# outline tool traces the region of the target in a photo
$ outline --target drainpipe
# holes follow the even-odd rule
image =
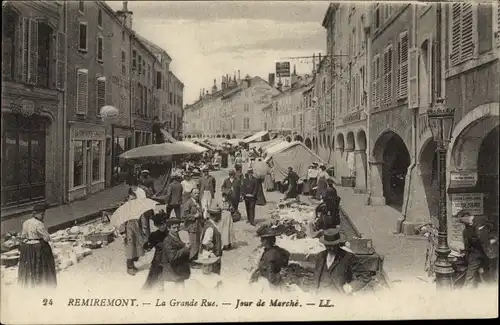
[[[62,95],[63,103],[62,102],[63,110],[62,114],[63,124],[63,130],[62,149],[63,155],[62,178],[62,189],[63,187],[62,203],[64,204],[68,203],[69,174],[68,173],[69,151],[69,140],[67,137],[67,129],[68,125],[67,116],[67,94],[68,88],[67,84],[68,64],[68,54],[67,45],[68,41],[67,28],[67,6],[66,2],[62,2],[63,28],[62,28],[66,38],[66,48],[64,49],[65,55],[65,65],[66,69],[64,83],[64,90]]]
[[[414,108],[416,109],[412,109],[412,138],[413,156],[411,164],[408,168],[405,183],[405,194],[402,215],[398,221],[396,233],[402,233],[403,229],[403,224],[406,220],[408,208],[408,204],[410,197],[410,192],[413,172],[417,164],[417,127],[419,108]],[[412,47],[415,47],[417,43],[416,39],[417,37],[417,29],[416,8],[415,4],[410,6],[412,9],[412,39],[411,41]],[[418,74],[418,70],[416,73]]]

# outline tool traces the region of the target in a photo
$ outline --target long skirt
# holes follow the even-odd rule
[[[126,259],[136,259],[144,255],[145,251],[143,247],[147,241],[148,237],[144,232],[143,225],[139,219],[134,219],[126,222],[126,236],[125,241]]]
[[[264,194],[263,185],[264,179],[258,179],[258,189],[256,199],[256,205],[257,205],[261,206],[266,205],[267,202]]]
[[[163,283],[162,272],[163,274],[163,267],[154,263],[152,263],[150,267],[148,275],[145,283],[142,289],[145,290],[149,290],[157,288],[158,289],[162,289]]]
[[[273,191],[275,190],[275,186],[274,181],[270,173],[267,173],[264,179],[264,184],[266,191]]]
[[[20,253],[20,256],[18,272],[18,284],[22,287],[26,288],[45,287],[56,287],[57,285],[56,269],[54,257],[51,247],[46,241],[40,240],[40,243],[30,244],[22,244],[19,249]]]
[[[222,246],[225,247],[231,244],[233,244],[236,240],[235,234],[233,226],[233,221],[232,216],[230,211],[224,210],[222,212],[221,218],[218,224],[217,225],[221,235]]]
[[[320,178],[317,183],[317,188],[315,196],[316,199],[320,200],[326,191],[326,190],[328,186],[326,179],[322,178]]]
[[[197,232],[189,232],[190,252],[190,257],[189,255],[190,260],[196,259],[198,255],[201,239],[201,235],[200,233],[201,231]]]

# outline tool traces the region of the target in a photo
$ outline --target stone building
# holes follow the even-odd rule
[[[63,202],[63,194],[66,190],[65,186],[66,164],[64,164],[64,154],[66,144],[63,140],[65,136],[64,125],[68,106],[65,101],[66,78],[66,31],[65,27],[66,15],[65,6],[58,2],[10,2],[2,3],[2,16],[3,20],[2,37],[2,164],[1,209],[2,218],[11,215],[28,211],[37,203],[59,204]]]
[[[170,115],[169,119],[168,119],[172,134],[177,137],[182,134],[183,107],[183,98],[184,84],[177,78],[173,72],[169,71],[169,101],[168,101],[170,109],[169,110]]]

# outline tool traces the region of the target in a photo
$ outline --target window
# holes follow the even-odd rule
[[[398,98],[406,98],[408,93],[408,32],[404,31],[406,32],[401,33],[399,38],[398,47],[398,61],[399,71],[398,80],[399,84],[398,91]]]
[[[142,72],[142,56],[140,55],[138,55],[137,66],[138,64],[137,70],[138,68],[138,74],[141,74]]]
[[[46,157],[45,153],[47,120],[35,115],[29,119],[20,115],[6,114],[2,114],[2,143],[1,147],[2,153],[1,162],[3,171],[10,171],[2,173],[1,186],[1,206],[16,205],[45,198],[45,171]]]
[[[244,112],[249,112],[249,105],[250,104],[246,103],[244,105]]]
[[[144,58],[142,61],[142,70],[141,70],[143,75],[146,75],[146,62]]]
[[[156,89],[162,89],[162,76],[161,71],[156,71]]]
[[[88,70],[84,69],[77,69],[77,82],[76,105],[76,114],[86,114],[88,107]]]
[[[79,25],[79,45],[78,49],[81,51],[87,51],[88,47],[87,42],[87,23],[85,22],[80,22]]]
[[[125,37],[126,39],[125,35],[125,31],[123,31],[121,32],[122,36],[122,42],[125,42]]]
[[[373,82],[372,97],[372,103],[373,107],[379,107],[380,103],[380,57],[381,56],[377,55],[373,58],[372,67],[372,78]]]
[[[16,73],[16,67],[21,64],[16,53],[16,47],[22,45],[16,40],[20,39],[19,35],[21,31],[19,30],[16,31],[16,27],[20,22],[19,15],[9,8],[5,8],[3,16],[2,29],[2,77],[6,80],[14,80]]]
[[[92,182],[96,182],[101,180],[101,153],[102,141],[92,141]]]
[[[392,69],[393,57],[392,59],[393,52],[392,45],[390,45],[385,49],[384,54],[383,68],[384,80],[384,101],[387,105],[389,103],[392,97]]]
[[[151,65],[148,64],[147,76],[148,84],[152,83],[151,82],[151,74],[152,76],[151,69]]]
[[[132,53],[132,70],[136,70],[137,68],[137,54],[136,50],[133,50]]]
[[[250,128],[250,119],[247,117],[245,117],[244,120],[244,130],[249,130]]]
[[[103,39],[100,35],[98,38],[97,36],[97,61],[101,63],[103,62]]]
[[[373,13],[373,19],[374,29],[376,30],[380,27],[381,19],[381,11],[380,4],[375,4],[375,7]]]
[[[450,40],[451,38],[450,47],[450,60],[452,66],[459,64],[474,57],[476,53],[478,40],[477,39],[477,30],[475,12],[475,4],[471,3],[453,3],[451,6],[451,17]]]
[[[122,50],[121,53],[121,71],[123,76],[127,75],[126,74],[126,52]]]
[[[365,103],[364,84],[365,86],[365,71],[364,66],[360,68],[359,77],[359,102],[362,107]]]
[[[352,53],[355,57],[358,51],[358,46],[357,48],[358,43],[357,36],[356,28],[354,26],[352,33],[353,42],[352,43],[353,48],[352,49]]]
[[[84,184],[84,141],[73,141],[73,181],[72,188],[80,186]]]
[[[78,3],[78,8],[79,12],[84,13],[84,1],[79,0]]]
[[[104,77],[98,77],[96,81],[96,115],[100,117],[100,111],[102,107],[106,105],[106,78]]]
[[[98,26],[102,28],[103,24],[103,14],[101,9],[98,9],[97,24]]]
[[[44,23],[37,23],[38,34],[37,39],[38,42],[37,47],[37,57],[38,65],[37,63],[36,84],[40,87],[49,88],[50,84],[51,72],[51,58],[53,58],[52,50],[53,48],[53,36],[53,29],[48,25]]]
[[[173,94],[171,91],[169,94],[169,104],[173,104]]]

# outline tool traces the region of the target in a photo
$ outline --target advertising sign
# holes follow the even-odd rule
[[[476,185],[478,178],[477,172],[452,172],[450,175],[450,186],[453,187],[472,187]]]
[[[290,77],[290,62],[277,62],[276,65],[276,76],[279,77]]]
[[[452,208],[452,214],[455,215],[461,210],[464,209],[468,210],[471,215],[479,215],[483,214],[483,193],[462,193],[458,194],[451,194]]]

